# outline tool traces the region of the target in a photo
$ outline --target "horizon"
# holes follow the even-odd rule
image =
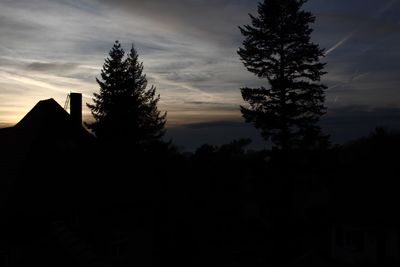
[[[251,137],[257,147],[263,146],[263,142],[253,126],[245,123],[240,114],[239,105],[244,104],[239,89],[245,86],[257,86],[264,83],[245,69],[236,52],[243,39],[237,27],[251,22],[247,13],[255,14],[258,1],[224,0],[199,2],[187,0],[183,6],[181,1],[168,1],[168,8],[163,1],[123,1],[88,0],[62,1],[37,0],[33,1],[6,1],[1,4],[0,17],[0,81],[0,127],[17,123],[40,100],[53,98],[62,106],[68,93],[72,91],[83,93],[83,103],[90,102],[93,93],[100,89],[94,79],[99,76],[104,61],[115,40],[120,40],[126,52],[133,42],[137,49],[150,85],[154,85],[161,96],[159,109],[168,112],[167,122],[168,136],[189,151],[203,143],[222,144],[241,137]],[[328,112],[323,118],[322,123],[326,132],[332,135],[333,142],[341,142],[366,135],[377,125],[400,130],[400,103],[399,84],[400,54],[397,48],[400,43],[400,24],[397,16],[400,12],[399,0],[380,1],[376,0],[359,1],[330,0],[326,1],[310,0],[304,7],[316,16],[312,40],[327,50],[325,59],[327,73],[321,80],[330,88],[326,91]],[[90,113],[83,105],[84,122],[90,120]]]

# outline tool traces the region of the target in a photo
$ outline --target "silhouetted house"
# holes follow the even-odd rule
[[[52,181],[44,181],[50,176],[54,178],[54,175],[61,176],[65,176],[69,172],[76,172],[68,178],[71,183],[84,159],[89,146],[94,143],[94,138],[87,130],[82,127],[81,114],[81,94],[71,94],[71,114],[68,114],[54,99],[50,99],[41,101],[19,122],[13,127],[0,129],[0,146],[2,152],[0,156],[0,167],[2,171],[0,180],[2,193],[2,200],[0,205],[4,205],[11,193],[22,189],[18,186],[28,187],[29,192],[35,189],[41,189],[46,190],[51,188]],[[44,182],[50,182],[50,184],[41,184],[41,179]],[[43,187],[38,188],[39,185]]]
[[[82,125],[82,94],[70,93],[70,114],[53,99],[49,99],[38,102],[26,116],[13,127],[0,129],[0,236],[0,261],[8,266],[26,266],[38,263],[42,266],[76,266],[77,262],[92,261],[94,266],[99,266],[93,263],[98,260],[92,256],[82,241],[69,238],[69,234],[58,234],[51,230],[59,220],[69,227],[70,232],[79,223],[80,217],[86,214],[88,210],[92,211],[97,200],[91,192],[96,191],[96,187],[86,170],[90,168],[88,153],[93,152],[95,139]],[[63,265],[57,264],[64,261]]]
[[[0,129],[0,267],[23,267],[27,266],[60,267],[134,266],[132,265],[151,266],[151,249],[154,239],[150,238],[152,229],[148,222],[150,217],[142,214],[151,214],[150,204],[143,202],[135,206],[136,210],[132,212],[132,202],[119,200],[116,196],[121,194],[121,186],[117,177],[125,177],[121,170],[105,166],[97,144],[97,139],[82,126],[82,94],[70,93],[70,114],[53,99],[49,99],[38,102],[26,115],[22,120],[12,127]],[[130,209],[119,209],[122,204]],[[135,218],[130,214],[139,214]],[[131,193],[128,188],[124,192]]]

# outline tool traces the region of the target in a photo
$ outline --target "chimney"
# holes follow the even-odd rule
[[[72,93],[71,91],[70,96],[70,115],[73,125],[80,126],[78,127],[82,126],[82,94],[80,93]]]

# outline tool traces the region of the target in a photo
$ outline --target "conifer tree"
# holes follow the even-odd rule
[[[100,93],[94,93],[93,104],[87,104],[94,117],[95,121],[87,125],[101,141],[115,145],[116,144],[123,146],[140,148],[154,141],[158,141],[164,135],[164,127],[166,120],[166,113],[162,114],[158,110],[157,106],[160,96],[155,94],[156,90],[154,86],[147,90],[147,81],[146,76],[143,72],[143,63],[139,62],[137,52],[133,46],[128,56],[125,59],[125,52],[118,41],[116,41],[104,63],[101,73],[101,80],[96,79],[100,87]]]
[[[320,78],[325,73],[323,69],[325,64],[319,61],[324,55],[324,50],[310,40],[313,29],[309,25],[315,22],[315,17],[309,12],[302,10],[302,6],[308,0],[264,0],[258,7],[258,17],[250,15],[252,25],[245,25],[239,28],[244,37],[243,46],[239,48],[238,53],[247,70],[268,82],[269,86],[257,88],[242,88],[241,93],[248,106],[241,106],[241,112],[246,121],[254,124],[256,128],[260,129],[264,139],[272,141],[278,149],[285,150],[301,147],[305,145],[315,146],[317,142],[327,143],[327,137],[323,136],[317,123],[326,110],[324,106],[326,87],[320,83]]]
[[[134,123],[130,124],[132,133],[136,144],[147,143],[159,140],[165,133],[164,127],[166,122],[166,112],[162,114],[158,109],[157,105],[160,99],[160,95],[156,95],[156,88],[153,86],[147,89],[148,82],[145,74],[143,74],[143,63],[139,61],[137,52],[133,44],[131,50],[125,62],[127,66],[126,78],[127,84],[127,94],[124,99],[127,101],[127,106],[132,107],[127,114],[127,116],[134,119]]]
[[[116,41],[109,53],[109,57],[105,59],[105,62],[101,71],[101,79],[95,78],[100,87],[100,93],[94,93],[93,104],[87,104],[88,108],[90,109],[95,121],[92,123],[87,124],[88,128],[92,130],[97,137],[101,140],[111,139],[115,133],[116,128],[119,124],[118,111],[120,108],[118,105],[118,94],[124,90],[125,84],[125,73],[126,65],[124,61],[125,52],[118,41]]]

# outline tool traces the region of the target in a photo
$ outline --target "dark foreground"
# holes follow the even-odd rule
[[[54,138],[49,135],[19,147],[3,144],[1,183],[0,266],[63,266],[254,266],[400,266],[400,242],[398,212],[399,196],[397,182],[399,170],[398,153],[400,146],[400,136],[378,130],[369,137],[344,146],[316,151],[293,151],[285,155],[269,151],[253,152],[245,150],[246,141],[236,141],[221,147],[203,146],[193,154],[180,154],[168,146],[159,146],[140,154],[125,155],[120,151],[101,148],[95,141],[75,140],[77,145],[56,146]],[[0,136],[7,141],[7,134],[3,129]]]

